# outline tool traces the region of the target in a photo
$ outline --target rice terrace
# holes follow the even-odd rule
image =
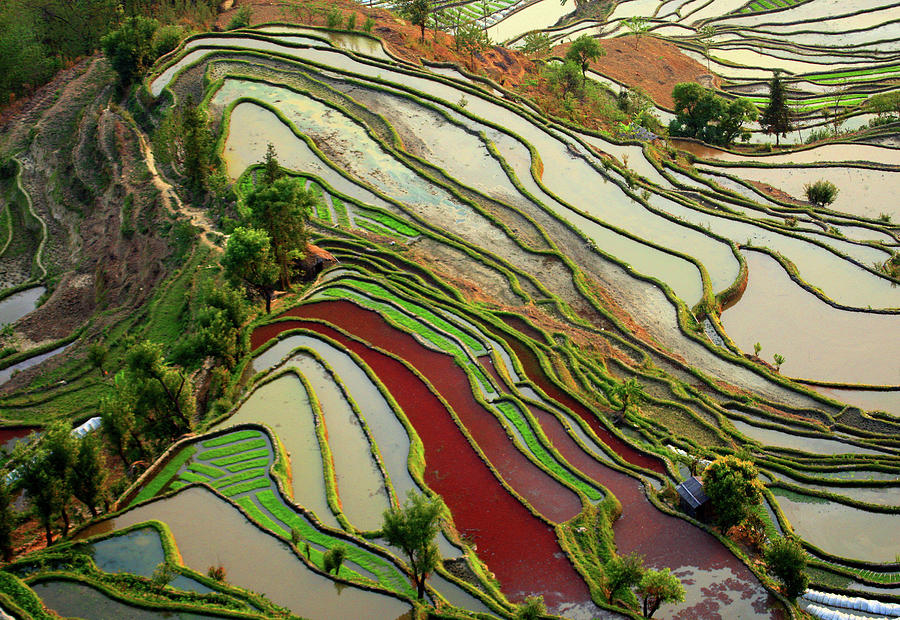
[[[311,619],[538,618],[900,619],[900,2],[892,0],[200,0],[5,0],[0,13],[0,618],[307,618]]]

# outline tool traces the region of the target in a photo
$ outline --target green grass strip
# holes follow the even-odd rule
[[[211,448],[236,442],[242,440],[260,436],[260,432],[256,430],[243,430],[219,436],[202,442],[201,445],[206,448]]]
[[[155,496],[177,473],[181,469],[182,465],[190,459],[196,452],[196,447],[192,445],[185,448],[173,457],[156,475],[150,482],[145,485],[132,501],[129,505],[133,505],[140,502],[147,500]]]
[[[376,234],[389,237],[397,237],[399,233],[381,226],[371,221],[360,217],[355,217],[355,223],[357,227],[362,228]]]
[[[339,225],[345,227],[349,228],[351,224],[348,212],[346,206],[339,197],[332,195],[331,197],[332,205],[337,215]]]
[[[268,463],[269,459],[267,458],[259,458],[247,461],[243,461],[226,467],[229,472],[234,473],[242,471],[250,468],[264,466]]]
[[[577,488],[593,501],[598,501],[603,498],[603,494],[587,482],[576,476],[569,470],[557,461],[555,457],[541,444],[530,425],[516,405],[510,402],[497,403],[497,407],[508,421],[513,424],[522,436],[528,448],[532,453],[544,466],[573,487]]]
[[[375,221],[389,229],[393,230],[402,235],[409,237],[414,237],[419,235],[419,231],[413,228],[406,223],[389,214],[367,209],[359,209],[360,213],[367,218]]]
[[[245,496],[232,500],[245,510],[252,520],[256,521],[259,525],[282,538],[290,539],[290,532],[284,529],[282,525],[271,518],[256,505],[250,496]]]
[[[265,468],[257,468],[249,470],[223,478],[212,483],[213,488],[217,489],[265,475]]]
[[[232,496],[247,492],[270,487],[271,483],[267,477],[261,477],[228,487],[220,489],[220,492],[227,497],[232,497]]]
[[[262,457],[268,457],[271,452],[267,449],[249,451],[222,458],[209,461],[214,465],[222,467],[241,462]]]
[[[422,306],[409,301],[374,283],[352,278],[343,278],[341,284],[349,283],[376,297],[389,299],[414,315],[421,318],[440,329],[457,337],[471,350],[476,353],[484,352],[485,348],[480,342],[442,317]]]
[[[289,507],[271,489],[257,494],[257,498],[261,505],[289,528],[298,530],[302,537],[310,542],[328,548],[343,542],[319,531]],[[355,546],[347,545],[347,559],[376,575],[380,584],[394,591],[415,596],[408,583],[407,579],[392,565],[386,560]]]
[[[177,480],[171,484],[170,487],[173,490],[178,490],[183,488],[190,485],[189,484],[189,483],[179,480]]]
[[[225,474],[220,469],[198,462],[191,462],[188,466],[189,470],[202,474],[212,479],[215,479],[220,477]]]
[[[180,479],[189,483],[204,483],[208,482],[208,478],[199,474],[195,473],[191,471],[185,471],[180,473],[179,477]]]
[[[261,438],[253,440],[237,443],[206,451],[198,455],[198,458],[205,460],[211,460],[244,452],[266,446],[266,441]]]

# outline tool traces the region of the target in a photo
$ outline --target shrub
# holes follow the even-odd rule
[[[784,585],[786,595],[793,600],[805,591],[808,585],[808,578],[804,571],[807,565],[806,553],[798,541],[789,537],[781,537],[775,539],[765,550],[764,555],[769,571],[775,575]]]
[[[227,30],[232,30],[249,27],[251,24],[252,11],[249,5],[245,5],[240,7],[232,17],[227,27]]]
[[[171,51],[177,48],[184,35],[184,31],[179,25],[170,24],[159,28],[156,32],[153,38],[153,48],[155,57],[158,58]]]
[[[342,25],[343,19],[342,12],[336,8],[332,8],[327,12],[326,17],[326,23],[327,27],[333,29],[338,29]]]
[[[216,566],[214,565],[209,567],[207,573],[208,577],[217,581],[221,582],[225,581],[227,571],[223,565]]]
[[[346,30],[355,30],[356,24],[357,16],[355,12],[351,12],[348,17],[346,23]]]
[[[375,23],[373,17],[367,17],[362,27],[362,30],[367,33],[371,33]]]
[[[839,191],[837,187],[832,182],[821,179],[813,183],[804,185],[804,189],[807,199],[813,204],[819,207],[824,207],[834,202]]]

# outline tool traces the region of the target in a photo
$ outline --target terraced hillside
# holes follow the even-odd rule
[[[396,58],[373,36],[271,22],[231,32],[196,35],[158,62],[131,103],[142,113],[123,141],[137,140],[185,101],[198,101],[215,132],[220,167],[241,200],[262,181],[262,162],[271,143],[285,173],[299,178],[320,199],[309,215],[313,242],[338,260],[302,292],[280,296],[273,313],[257,317],[242,333],[248,353],[235,363],[236,404],[201,421],[197,432],[179,440],[120,496],[112,514],[93,521],[71,542],[9,564],[0,591],[29,617],[45,617],[38,600],[61,613],[104,617],[138,607],[148,614],[201,613],[206,617],[425,617],[511,617],[530,596],[542,596],[549,613],[569,618],[638,617],[636,598],[608,593],[604,564],[615,555],[641,554],[647,567],[671,569],[685,587],[685,601],[663,605],[658,617],[801,617],[757,560],[751,538],[721,531],[680,511],[674,487],[715,456],[737,454],[758,466],[765,497],[757,512],[761,538],[794,534],[809,557],[811,588],[897,603],[900,542],[900,366],[900,292],[896,271],[900,231],[893,195],[900,179],[896,120],[874,125],[848,140],[767,155],[716,149],[695,142],[625,141],[545,116],[513,91],[465,70],[414,64]],[[847,125],[870,120],[861,100],[893,88],[890,4],[842,13],[828,0],[789,3],[626,0],[617,4],[604,24],[586,21],[547,30],[559,42],[587,32],[609,37],[626,32],[623,19],[647,15],[651,36],[666,37],[715,72],[722,93],[756,95],[780,58],[806,129],[824,126],[823,109],[848,108]],[[405,554],[380,537],[382,514],[413,491],[440,496],[445,504],[438,544],[442,561],[430,577],[425,601],[416,601]],[[218,234],[210,233],[156,289],[142,332],[173,343],[182,336],[165,317],[190,313],[184,293],[199,289]],[[75,388],[52,388],[80,404],[105,386],[79,358]],[[803,185],[824,177],[841,190],[828,208],[803,200]],[[167,587],[151,588],[152,569],[167,558],[179,576]],[[12,391],[3,407],[33,412],[33,394]],[[323,554],[339,545],[348,550],[337,573],[327,572]],[[800,606],[839,609],[839,602],[811,593]],[[219,565],[227,570],[225,582],[203,575]],[[28,203],[26,185],[3,190]],[[28,215],[10,198],[7,218]],[[602,59],[589,74],[602,81]]]

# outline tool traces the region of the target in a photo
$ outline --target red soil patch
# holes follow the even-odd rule
[[[631,36],[603,40],[602,45],[606,51],[606,56],[590,64],[594,70],[631,87],[639,87],[646,91],[658,104],[671,110],[674,106],[671,94],[673,87],[679,82],[698,82],[709,87],[714,76],[703,65],[683,54],[678,47],[651,36],[641,36],[636,40]],[[552,55],[563,57],[570,44],[566,43],[553,48]]]

